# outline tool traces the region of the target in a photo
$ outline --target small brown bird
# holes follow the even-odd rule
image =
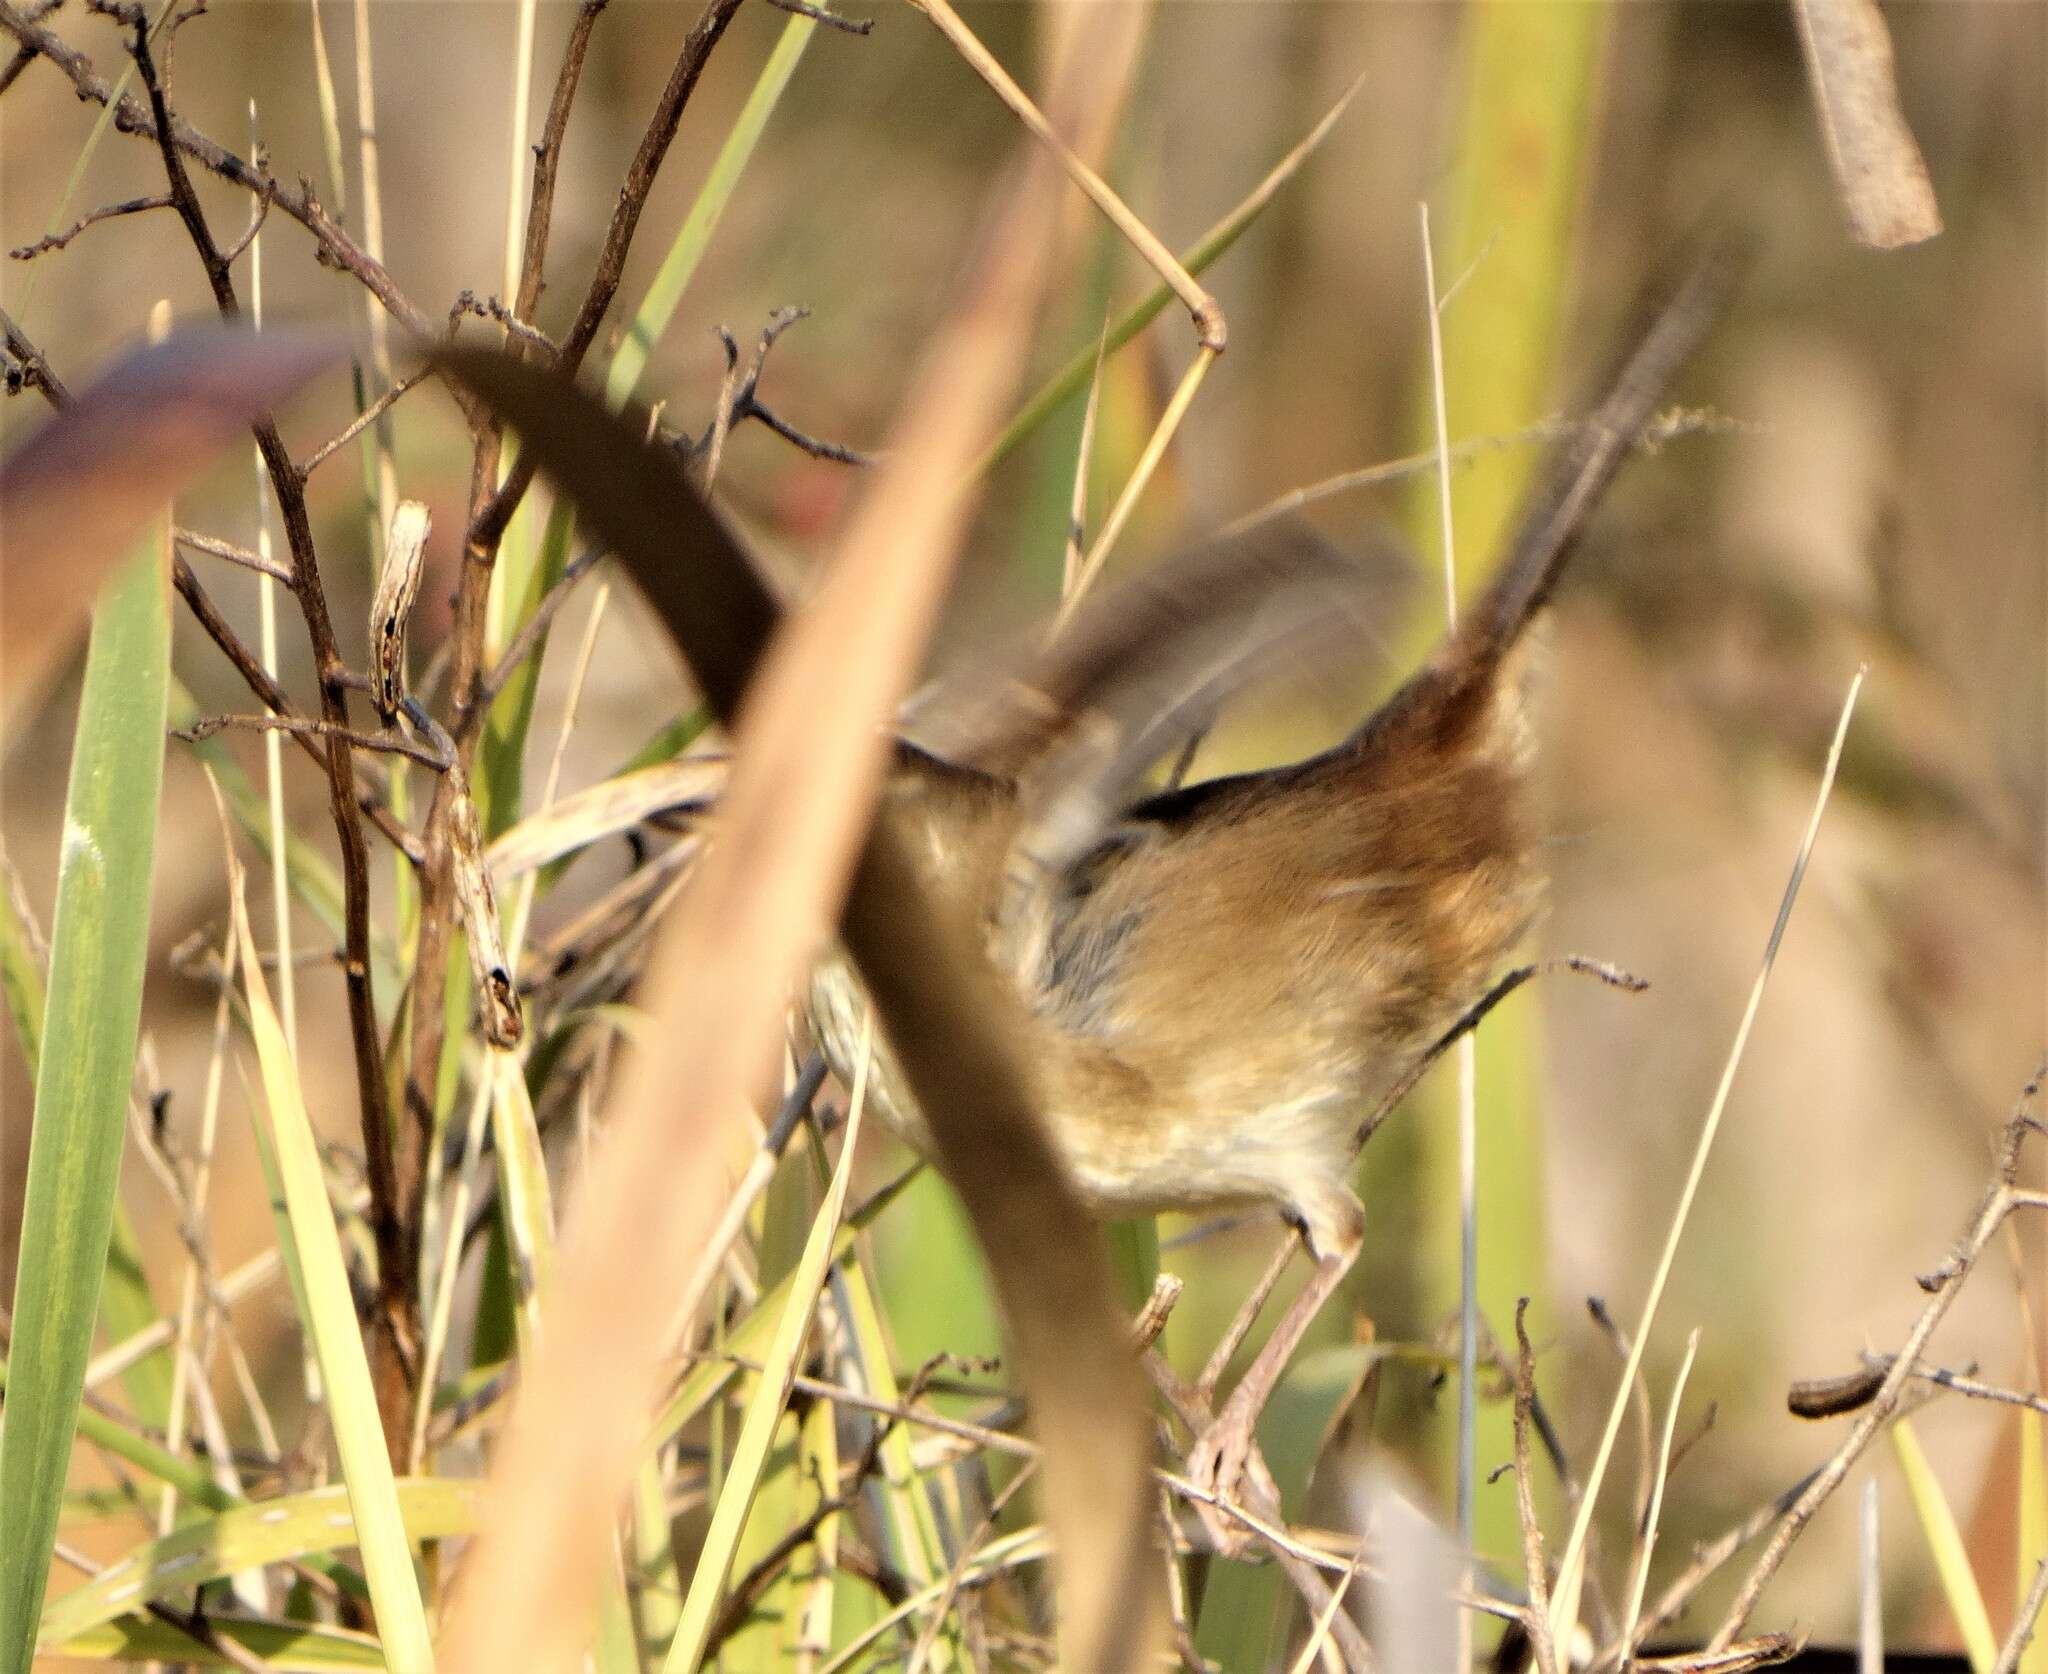
[[[1663,301],[1594,409],[1547,461],[1498,576],[1426,663],[1350,738],[1310,760],[1129,801],[1137,776],[1256,659],[1229,656],[1235,592],[1280,599],[1280,627],[1255,638],[1267,650],[1301,633],[1330,601],[1331,570],[1296,550],[1249,562],[1201,557],[1180,578],[1182,606],[1160,588],[1082,614],[1007,702],[1009,719],[981,729],[960,761],[902,744],[887,793],[929,859],[928,884],[984,926],[990,955],[1019,991],[1038,1105],[1085,1201],[1107,1218],[1261,1201],[1277,1206],[1309,1245],[1316,1272],[1196,1448],[1190,1468],[1217,1491],[1230,1492],[1249,1452],[1253,1423],[1307,1326],[1359,1253],[1365,1217],[1347,1181],[1367,1125],[1386,1097],[1462,1030],[1536,913],[1543,883],[1523,794],[1530,744],[1509,656],[1550,593],[1592,506],[1648,423],[1670,377],[1703,335],[1734,262],[1723,250],[1692,266]],[[843,955],[820,964],[808,994],[817,1041],[836,1074],[852,1080],[865,999]],[[929,1135],[885,1044],[877,1042],[869,1095],[887,1122],[916,1146]]]

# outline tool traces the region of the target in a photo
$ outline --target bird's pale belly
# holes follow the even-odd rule
[[[1333,1074],[1328,1059],[1309,1079],[1281,1088],[1257,1085],[1236,1074],[1211,1087],[1190,1087],[1122,1109],[1115,1119],[1041,1084],[1039,1103],[1070,1176],[1090,1211],[1105,1219],[1251,1203],[1275,1203],[1307,1226],[1318,1249],[1355,1245],[1360,1232],[1356,1203],[1342,1186],[1355,1150],[1360,1116],[1371,1090],[1355,1061]],[[834,951],[819,962],[811,981],[807,1004],[817,1042],[835,1076],[849,1089],[855,1082],[867,996],[842,952]],[[894,1056],[878,1027],[866,1084],[868,1105],[896,1135],[924,1155],[933,1152],[930,1132]]]

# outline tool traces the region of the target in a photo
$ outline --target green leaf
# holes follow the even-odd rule
[[[775,1318],[775,1330],[745,1412],[724,1486],[717,1498],[675,1634],[663,1664],[664,1674],[691,1674],[699,1667],[751,1507],[763,1482],[816,1304],[835,1253],[860,1125],[862,1099],[854,1097],[839,1164],[798,1263],[789,1275],[788,1296]],[[790,1458],[793,1467],[794,1433],[792,1429]]]
[[[1261,215],[1276,194],[1324,140],[1361,85],[1356,82],[1293,150],[1288,153],[1237,206],[1177,258],[1188,275],[1200,275],[1243,236]],[[1065,403],[1086,388],[1098,360],[1098,343],[1092,337],[1029,399],[992,442],[968,473],[970,481],[981,476],[1034,431]],[[1109,326],[1103,353],[1111,356],[1128,344],[1175,299],[1171,288],[1162,281]]]
[[[703,185],[663,259],[608,368],[605,393],[607,403],[617,410],[634,394],[652,349],[664,332],[717,227],[744,170],[818,23],[810,17],[791,15],[734,124],[729,129]]]
[[[1464,9],[1456,171],[1438,227],[1435,269],[1440,293],[1459,287],[1442,320],[1446,422],[1453,436],[1510,434],[1556,408],[1554,383],[1600,106],[1601,69],[1613,10],[1608,5],[1528,6],[1489,4]],[[1478,1036],[1478,1130],[1479,1314],[1496,1324],[1511,1317],[1519,1295],[1531,1295],[1530,1330],[1540,1337],[1551,1327],[1548,1243],[1539,1192],[1544,1150],[1539,1014],[1526,1002],[1497,1013]],[[1526,450],[1503,448],[1458,471],[1453,491],[1459,596],[1468,599],[1484,585],[1538,457]],[[1459,1135],[1450,1108],[1416,1126],[1422,1176],[1411,1195],[1433,1209],[1423,1244],[1425,1306],[1433,1316],[1460,1306]],[[1480,1554],[1509,1561],[1519,1552],[1519,1518],[1512,1479],[1490,1484],[1475,1481],[1475,1541]],[[1417,552],[1442,555],[1436,477],[1417,478],[1407,520]],[[1508,1404],[1494,1402],[1477,1413],[1475,1458],[1506,1458],[1513,1452]],[[1448,1499],[1457,1455],[1452,1407],[1425,1442]],[[1417,432],[1432,431],[1433,393],[1425,378],[1417,390]],[[1440,1073],[1434,1098],[1451,1105],[1455,1078]],[[1415,631],[1435,632],[1438,618],[1419,611]]]
[[[177,1489],[182,1496],[215,1509],[225,1509],[242,1502],[215,1483],[206,1470],[195,1462],[178,1457],[93,1408],[81,1407],[76,1418],[77,1435]],[[0,1358],[0,1392],[9,1392],[11,1367],[7,1361]]]
[[[399,1507],[399,1501],[315,1135],[303,1101],[295,1063],[270,1000],[246,914],[240,867],[230,858],[232,904],[249,1012],[276,1158],[303,1287],[304,1321],[320,1368],[358,1545],[384,1645],[392,1664],[410,1674],[425,1674],[435,1666],[425,1613]]]
[[[254,1655],[274,1674],[325,1674],[332,1670],[386,1670],[383,1648],[371,1636],[307,1623],[239,1618],[213,1618],[210,1623],[216,1635]],[[99,1626],[52,1649],[52,1654],[67,1658],[104,1660],[126,1665],[146,1661],[225,1666],[227,1658],[209,1651],[161,1619],[129,1615]]]
[[[299,1559],[354,1545],[358,1538],[346,1485],[338,1483],[297,1495],[240,1504],[141,1545],[84,1585],[54,1602],[44,1614],[40,1639],[46,1651],[166,1595],[241,1571]],[[476,1531],[485,1485],[475,1480],[412,1477],[395,1485],[404,1538],[411,1546]]]
[[[0,985],[19,1037],[31,1082],[40,1074],[41,1033],[46,997],[42,974],[26,925],[21,921],[9,892],[0,891]],[[159,1315],[142,1266],[138,1241],[117,1194],[114,1201],[106,1274],[102,1282],[101,1316],[108,1339],[117,1343],[157,1322]],[[139,1419],[159,1429],[166,1426],[173,1369],[168,1349],[158,1349],[130,1366],[121,1377]]]
[[[151,868],[161,780],[170,637],[167,515],[159,515],[95,608],[73,752],[58,884],[12,1318],[14,1371],[0,1441],[0,1667],[25,1668],[46,1582],[112,1229],[147,951]]]

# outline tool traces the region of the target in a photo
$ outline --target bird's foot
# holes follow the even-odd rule
[[[1193,1444],[1187,1459],[1187,1474],[1195,1487],[1218,1502],[1240,1504],[1256,1514],[1271,1514],[1271,1480],[1258,1453],[1255,1432],[1257,1407],[1233,1397]],[[1196,1510],[1218,1553],[1226,1557],[1241,1556],[1251,1536],[1244,1524],[1217,1505],[1196,1500]]]

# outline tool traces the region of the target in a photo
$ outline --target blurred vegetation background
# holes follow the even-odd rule
[[[1291,489],[1427,445],[1427,330],[1416,203],[1437,217],[1440,286],[1477,263],[1446,317],[1452,440],[1509,433],[1566,410],[1601,362],[1639,277],[1710,211],[1756,229],[1757,270],[1679,394],[1732,422],[1630,466],[1556,612],[1538,708],[1554,899],[1541,947],[1613,961],[1653,982],[1640,998],[1554,978],[1505,1007],[1482,1048],[1482,1283],[1496,1331],[1514,1295],[1540,1298],[1540,1370],[1568,1451],[1589,1454],[1619,1364],[1580,1303],[1595,1294],[1632,1320],[1783,885],[1842,690],[1861,660],[1874,667],[1845,768],[1649,1358],[1664,1391],[1686,1329],[1704,1330],[1692,1398],[1717,1416],[1673,1480],[1663,1551],[1680,1556],[1807,1469],[1826,1440],[1784,1413],[1783,1386],[1895,1341],[1985,1177],[1988,1138],[2037,1057],[2048,1013],[2048,654],[2047,293],[2048,9],[1988,2],[1890,7],[1902,92],[1947,222],[1932,244],[1880,257],[1845,233],[1785,7],[1272,3],[1164,7],[1153,17],[1107,173],[1171,247],[1192,243],[1361,75],[1364,87],[1323,148],[1207,278],[1232,335],[1119,556],[1130,564]],[[776,307],[811,309],[770,356],[762,396],[811,434],[871,447],[900,401],[908,366],[949,302],[964,242],[1017,128],[917,13],[888,5],[870,36],[815,39],[641,387],[694,430],[717,397],[723,324],[746,344]],[[499,281],[514,8],[412,1],[372,5],[389,267],[428,306]],[[1450,1099],[1434,1085],[1367,1149],[1368,1250],[1323,1335],[1449,1346],[1456,1282]],[[155,297],[196,318],[212,305],[172,216],[128,216],[0,275],[0,295],[73,387],[139,331]],[[277,173],[325,182],[305,6],[224,3],[179,35],[174,92],[189,120],[240,148],[250,95]],[[621,169],[688,18],[669,6],[617,3],[597,31],[565,160],[542,328],[560,327],[581,290]],[[175,1126],[196,1112],[214,993],[171,970],[170,949],[223,918],[219,841],[201,774],[171,751],[144,1024]],[[940,663],[1047,605],[1057,586],[1079,400],[995,470]],[[901,1364],[1000,1348],[966,1230],[930,1177],[880,1225],[881,1282]],[[604,627],[564,789],[610,772],[689,696],[650,622],[619,597]],[[733,436],[720,490],[795,575],[828,547],[859,478],[753,427]],[[784,20],[746,6],[713,59],[649,205],[620,306],[639,296]],[[0,104],[0,244],[24,247],[45,232],[93,114],[35,66]],[[1919,1421],[2004,1619],[2018,1429],[1996,1409],[1951,1401]],[[395,409],[400,488],[437,514],[414,644],[444,635],[466,482],[467,436],[446,396],[428,389]],[[5,792],[6,850],[42,913],[55,875],[72,702],[60,695],[11,751]],[[1944,1362],[2038,1389],[2018,1309],[2023,1274],[2042,1318],[2043,1228],[1973,1280],[1941,1342]],[[1107,372],[1095,464],[1099,516],[1186,363],[1187,323],[1170,311]],[[1426,480],[1322,500],[1310,515],[1340,543],[1376,519],[1407,525],[1426,570],[1387,626],[1390,659],[1411,660],[1441,620]],[[1277,1234],[1265,1219],[1162,1257],[1191,1281],[1166,1341],[1197,1366]],[[1354,722],[1386,670],[1227,727],[1195,772],[1305,752]],[[1050,371],[1152,280],[1106,232],[1055,285],[1038,361]],[[1398,1360],[1384,1370],[1374,1439],[1447,1500],[1452,1389]],[[338,1147],[358,1144],[338,978],[314,967],[301,1011],[308,1101]],[[280,216],[265,231],[268,317],[360,321],[358,293]],[[1773,1608],[1825,1635],[1852,1623],[1846,1500],[1795,1554]],[[360,476],[343,463],[312,482],[336,619],[359,624],[370,580]],[[273,1237],[247,1125],[228,1117],[214,1191],[218,1259],[229,1266]],[[288,1299],[265,1292],[234,1315],[281,1413],[302,1399]],[[1,1046],[0,1267],[12,1259],[30,1092],[12,1037]],[[154,151],[116,136],[95,153],[70,212],[160,189]],[[1888,1542],[1898,1632],[1944,1639],[1902,1500]],[[1036,9],[980,4],[962,15],[1028,86],[1046,43]],[[1528,449],[1511,445],[1460,477],[1460,562],[1484,565],[1490,470],[1510,488]],[[179,507],[189,525],[253,543],[245,460]],[[175,666],[208,711],[248,707],[231,670],[181,615]],[[153,1260],[174,1261],[178,1235],[155,1183],[132,1162],[123,1194]],[[1358,1493],[1361,1434],[1340,1441],[1318,1476],[1315,1517],[1341,1526]],[[1480,24],[1518,11],[1564,58],[1483,59]],[[542,911],[543,930],[622,874],[625,846],[584,863]],[[342,381],[289,414],[286,434],[308,446],[349,416]],[[290,754],[285,781],[300,827],[329,840],[319,775]],[[121,61],[116,26],[67,7],[53,21],[111,72]],[[542,681],[550,715],[590,600],[585,589]],[[1512,1485],[1483,1489],[1488,1548],[1508,1555]],[[574,8],[542,4],[536,62],[549,75]],[[250,578],[224,570],[207,580],[254,637]],[[1533,363],[1515,337],[1517,310],[1558,323]],[[1516,99],[1565,108],[1581,151],[1529,116]],[[200,179],[217,226],[239,228],[247,203]],[[302,636],[286,626],[287,686],[311,689]],[[0,407],[10,443],[42,416],[20,398]],[[348,30],[329,25],[339,83],[353,76]],[[1482,1433],[1481,1475],[1504,1459],[1504,1424]]]

